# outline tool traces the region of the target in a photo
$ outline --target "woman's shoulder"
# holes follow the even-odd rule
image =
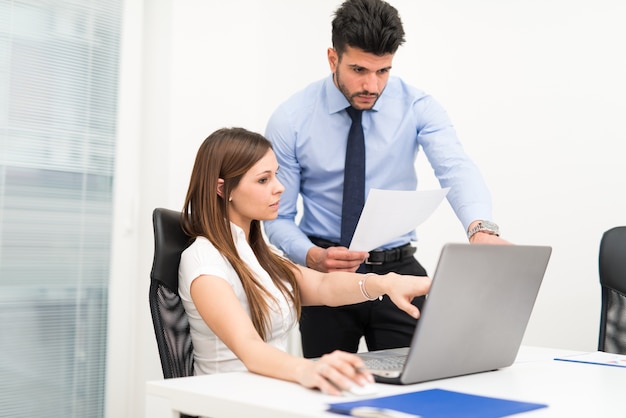
[[[192,243],[185,249],[181,255],[181,260],[185,259],[196,258],[199,256],[215,253],[218,253],[218,251],[212,243],[205,237],[196,237]]]
[[[186,275],[194,277],[199,274],[218,273],[223,273],[228,263],[214,245],[206,237],[197,237],[192,244],[183,251],[180,262],[179,271]]]
[[[195,238],[194,237],[193,242],[184,250],[186,251],[190,249],[204,248],[208,247],[207,246],[211,248],[215,248],[215,247],[207,238],[202,236],[199,236]]]

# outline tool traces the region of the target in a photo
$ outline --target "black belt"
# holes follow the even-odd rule
[[[392,262],[401,261],[414,255],[417,249],[409,243],[401,246],[385,250],[374,250],[369,252],[369,257],[366,259],[365,264],[374,265],[381,265]],[[323,248],[326,248],[334,246],[339,246],[339,244],[320,238],[310,236],[311,241],[315,244]]]
[[[365,260],[365,264],[374,265],[381,265],[387,263],[403,260],[410,257],[414,255],[416,251],[416,247],[415,247],[410,244],[405,244],[405,245],[385,250],[374,250],[369,252],[369,257]]]

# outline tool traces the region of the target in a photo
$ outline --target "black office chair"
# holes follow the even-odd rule
[[[601,287],[601,315],[598,350],[618,354],[626,354],[626,226],[619,226],[608,230],[604,233],[601,239],[599,254],[599,275]]]
[[[152,269],[150,274],[149,303],[164,378],[186,377],[194,375],[193,354],[193,348],[190,333],[189,321],[178,292],[178,269],[182,252],[187,246],[190,238],[182,231],[180,223],[180,212],[162,208],[156,208],[153,212],[154,242],[154,255]]]

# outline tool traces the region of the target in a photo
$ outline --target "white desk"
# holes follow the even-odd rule
[[[375,397],[434,388],[439,388],[486,396],[549,404],[548,408],[528,412],[520,416],[529,417],[585,417],[626,418],[626,406],[624,395],[626,388],[626,368],[557,361],[552,359],[557,356],[577,353],[571,351],[532,347],[522,347],[514,365],[501,370],[405,386],[378,384],[379,390]],[[287,382],[244,372],[146,382],[146,406],[156,403],[172,410],[166,416],[178,416],[178,412],[215,418],[230,417],[287,418],[310,417],[340,417],[325,410],[328,403],[352,400],[359,397],[334,397]]]

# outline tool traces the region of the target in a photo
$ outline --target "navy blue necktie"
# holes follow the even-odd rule
[[[361,122],[362,110],[358,110],[352,107],[345,108],[352,120],[352,124],[348,136],[345,163],[343,195],[340,244],[348,248],[351,241],[365,202],[365,152],[364,135]]]

